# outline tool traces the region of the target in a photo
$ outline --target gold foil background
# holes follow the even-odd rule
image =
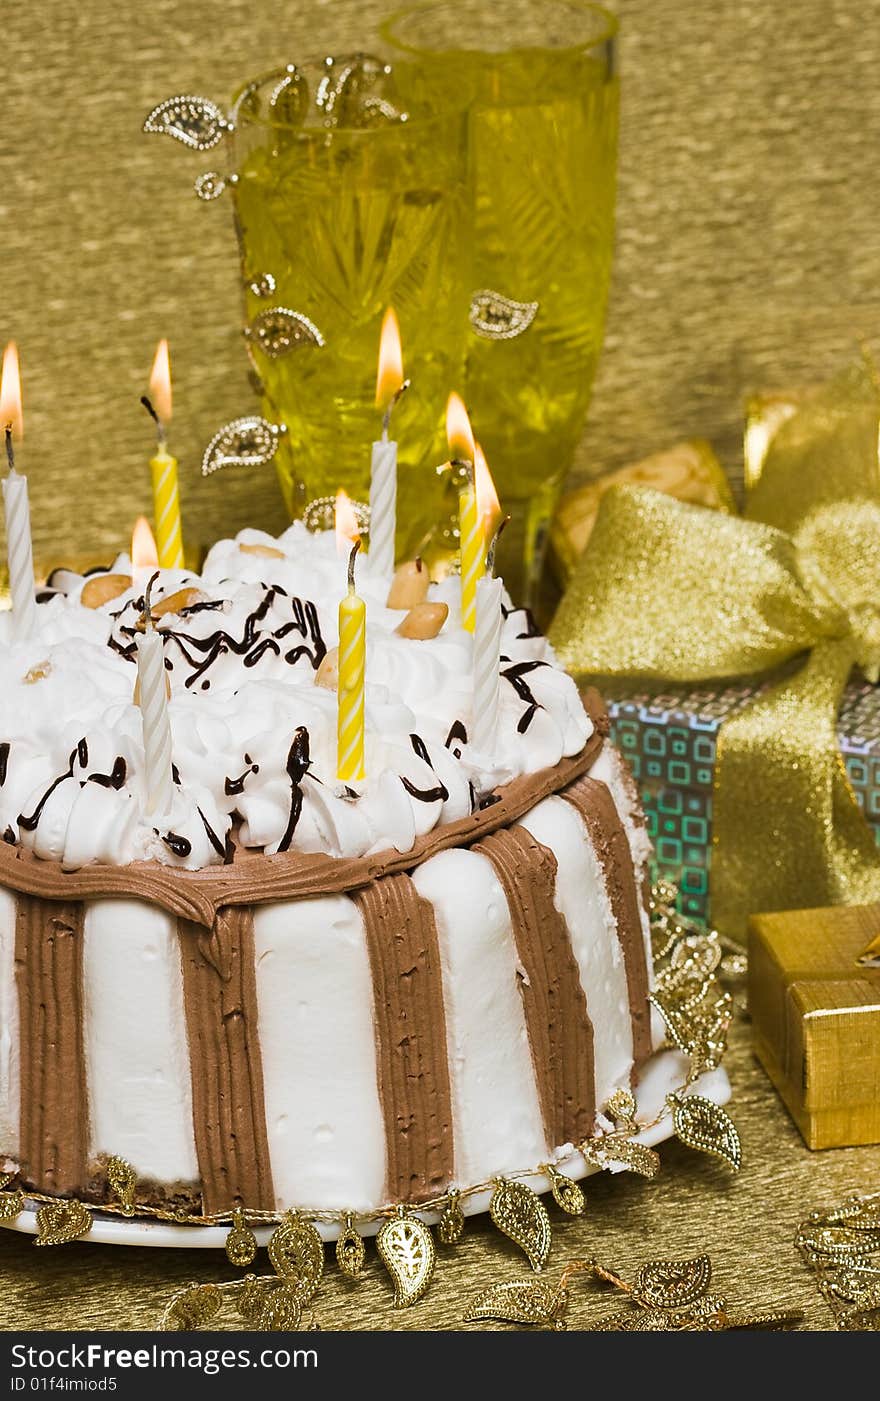
[[[27,434],[20,460],[30,476],[35,540],[40,557],[111,551],[125,543],[135,515],[149,509],[149,423],[138,404],[158,336],[171,338],[176,398],[172,443],[181,461],[185,527],[204,541],[249,522],[280,528],[283,516],[273,473],[199,476],[200,453],[218,425],[254,407],[241,342],[237,257],[226,198],[205,206],[191,193],[194,177],[217,160],[140,133],[143,116],[162,97],[191,90],[225,102],[241,78],[305,53],[365,46],[375,23],[396,7],[387,0],[229,1],[90,0],[83,6],[45,0],[39,5],[8,5],[4,14],[0,162],[0,337],[20,340]],[[880,168],[872,157],[880,139],[880,31],[856,0],[802,0],[787,4],[620,0],[623,113],[617,259],[605,350],[576,476],[632,460],[682,437],[709,436],[734,474],[738,471],[743,399],[755,387],[820,380],[850,355],[854,342],[874,332],[880,307]]]

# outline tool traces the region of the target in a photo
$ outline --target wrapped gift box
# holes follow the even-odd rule
[[[628,760],[640,790],[655,851],[656,873],[668,877],[680,887],[682,912],[702,920],[708,919],[709,869],[712,838],[712,790],[717,734],[722,722],[757,692],[739,686],[651,696],[629,692],[605,690],[614,741]],[[839,720],[840,743],[848,777],[880,844],[880,688],[854,682],[847,689]]]
[[[880,905],[806,910],[753,916],[749,926],[749,999],[755,1051],[811,1149],[880,1142],[880,969],[861,966],[858,961],[867,944],[880,933]]]

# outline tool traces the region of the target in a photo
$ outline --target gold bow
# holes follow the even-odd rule
[[[880,855],[845,774],[837,737],[837,713],[853,664],[874,682],[880,670],[880,469],[877,461],[880,394],[867,362],[855,366],[805,403],[774,437],[742,518],[680,503],[649,489],[622,486],[606,492],[593,534],[550,632],[562,662],[579,677],[681,683],[752,677],[800,659],[801,663],[726,721],[719,732],[715,778],[711,892],[713,921],[728,933],[742,933],[750,912],[880,900]]]

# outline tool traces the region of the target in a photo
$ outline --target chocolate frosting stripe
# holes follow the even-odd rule
[[[610,791],[605,783],[583,776],[561,793],[563,797],[575,806],[586,826],[596,854],[604,872],[606,886],[624,958],[632,1025],[634,1060],[637,1069],[651,1056],[650,1010],[648,1001],[649,977],[645,945],[640,916],[640,890],[625,829]]]
[[[102,896],[128,896],[153,902],[176,916],[210,927],[218,909],[226,905],[244,905],[346,892],[368,885],[381,876],[410,870],[443,849],[468,845],[516,821],[542,799],[561,790],[591,768],[601,750],[608,723],[596,692],[588,692],[583,698],[596,728],[579,754],[562,760],[553,768],[514,779],[498,791],[498,800],[484,809],[426,833],[405,853],[390,850],[361,858],[335,858],[321,854],[287,853],[272,856],[237,849],[233,863],[190,872],[153,862],[118,867],[94,864],[66,873],[58,863],[44,861],[0,841],[0,886],[56,900]]]
[[[83,942],[83,906],[78,903],[62,903],[24,896],[17,903],[15,959],[20,1011],[20,1158],[22,1181],[38,1190],[52,1193],[82,1191],[87,1187],[88,1109],[82,1023],[83,991],[82,964]]]
[[[580,1141],[592,1132],[595,1118],[595,1077],[592,1027],[567,925],[555,904],[556,860],[554,854],[518,825],[507,831],[495,833],[475,848],[491,860],[508,902],[518,957],[525,975],[519,981],[547,1139],[554,1146]]]
[[[259,1042],[252,911],[237,908],[221,910],[210,933],[188,921],[179,922],[185,1007],[191,1063],[194,1130],[206,1212],[225,1211],[238,1202],[252,1209],[275,1209],[266,1125],[262,1066]]]
[[[420,1202],[438,1194],[452,1181],[454,1165],[451,1093],[439,947],[432,905],[420,896],[408,874],[385,877],[354,895],[363,915],[374,986],[380,1096],[385,1120],[387,1151],[387,1194],[393,1202]]]

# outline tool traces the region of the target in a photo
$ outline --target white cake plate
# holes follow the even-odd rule
[[[127,1218],[102,1213],[95,1209],[91,1231],[81,1240],[86,1243],[173,1248],[223,1249],[229,1226],[187,1226],[146,1218]],[[658,1114],[667,1095],[683,1083],[687,1072],[687,1060],[679,1052],[670,1050],[656,1053],[643,1069],[637,1091],[638,1113],[642,1119],[652,1119]],[[691,1088],[690,1092],[702,1095],[720,1106],[728,1102],[731,1092],[728,1077],[722,1068],[703,1075]],[[555,1160],[557,1167],[573,1179],[581,1179],[603,1169],[587,1163],[577,1151]],[[5,1228],[36,1235],[36,1213],[39,1204],[26,1199],[25,1208],[14,1221],[1,1223]],[[671,1116],[667,1115],[659,1124],[637,1136],[637,1141],[653,1148],[672,1136]],[[466,1197],[461,1204],[465,1216],[477,1215],[488,1210],[492,1189]],[[549,1190],[550,1184],[547,1174],[537,1173],[523,1179],[537,1194]],[[335,1240],[340,1232],[337,1223],[316,1222],[317,1229],[325,1241]],[[252,1226],[259,1244],[266,1245],[275,1227],[270,1224]],[[365,1236],[375,1235],[382,1221],[358,1222],[358,1231]],[[436,1213],[419,1213],[428,1225],[440,1219]]]

